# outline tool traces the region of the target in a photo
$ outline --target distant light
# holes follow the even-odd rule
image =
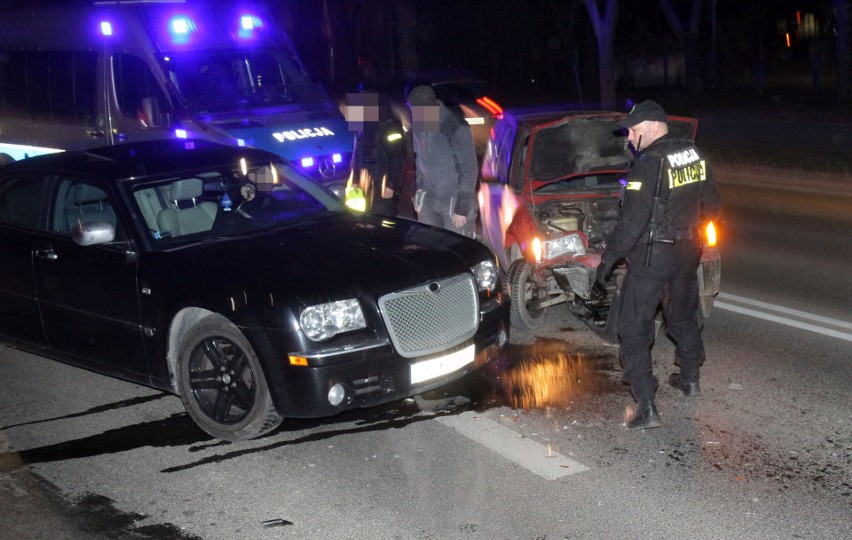
[[[476,100],[477,103],[486,109],[494,117],[500,119],[503,115],[503,108],[493,100],[486,96],[482,96]]]
[[[301,166],[304,168],[309,168],[313,167],[315,162],[313,157],[306,157],[301,159]]]
[[[244,139],[238,138],[237,141],[237,146],[240,147],[245,147],[246,145],[246,143]]]
[[[184,129],[176,129],[174,133],[176,138],[181,139],[185,139],[189,136],[188,135],[187,131]]]
[[[101,21],[100,26],[101,33],[105,36],[112,36],[113,34],[113,29],[111,23],[108,21]]]
[[[333,163],[337,164],[342,162],[342,156],[340,153],[336,153],[332,155],[332,159]]]

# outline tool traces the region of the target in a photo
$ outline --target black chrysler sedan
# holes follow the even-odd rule
[[[274,430],[284,418],[326,417],[351,408],[372,406],[417,394],[459,378],[495,359],[508,342],[509,313],[494,256],[482,243],[410,220],[351,213],[342,201],[273,154],[254,149],[223,146],[195,139],[138,143],[24,159],[0,169],[0,339],[10,345],[91,370],[177,394],[196,423],[213,437],[229,440],[252,439]]]

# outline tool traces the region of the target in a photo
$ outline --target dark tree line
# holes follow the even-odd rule
[[[331,85],[347,86],[371,76],[388,84],[419,68],[466,65],[494,83],[514,78],[526,83],[568,87],[585,99],[598,97],[604,108],[616,105],[619,70],[626,54],[657,46],[667,39],[682,57],[686,75],[678,83],[694,97],[721,83],[724,69],[735,63],[740,71],[749,71],[755,91],[762,88],[766,60],[779,38],[773,25],[780,5],[788,6],[791,14],[796,3],[729,0],[668,0],[620,2],[616,0],[551,0],[536,2],[501,0],[267,0],[278,7],[298,35],[297,44],[312,54],[323,51],[315,71]],[[810,8],[823,9],[827,29],[821,40],[834,52],[837,98],[844,103],[852,101],[852,6],[852,0],[803,0]],[[815,86],[821,79],[819,54],[812,57]]]

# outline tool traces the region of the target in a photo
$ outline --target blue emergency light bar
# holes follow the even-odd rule
[[[253,15],[243,15],[240,19],[240,27],[244,30],[250,31],[259,28],[263,28],[263,21],[259,18]]]
[[[276,43],[275,32],[263,32],[266,25],[264,19],[256,14],[244,12],[233,17],[224,19],[212,17],[208,19],[199,13],[187,13],[173,14],[166,19],[152,20],[152,37],[159,46],[167,50],[172,46],[215,47],[225,43],[231,43],[234,38],[243,42],[258,42],[262,39],[267,45]],[[113,36],[122,29],[116,27],[114,21],[101,20],[99,30],[103,36]]]

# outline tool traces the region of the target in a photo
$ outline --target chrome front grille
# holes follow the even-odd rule
[[[445,279],[432,282],[422,286],[392,293],[379,298],[379,303],[390,337],[399,354],[407,358],[421,356],[444,350],[464,342],[475,334],[479,320],[479,305],[477,289],[472,276],[468,274],[462,274]]]

